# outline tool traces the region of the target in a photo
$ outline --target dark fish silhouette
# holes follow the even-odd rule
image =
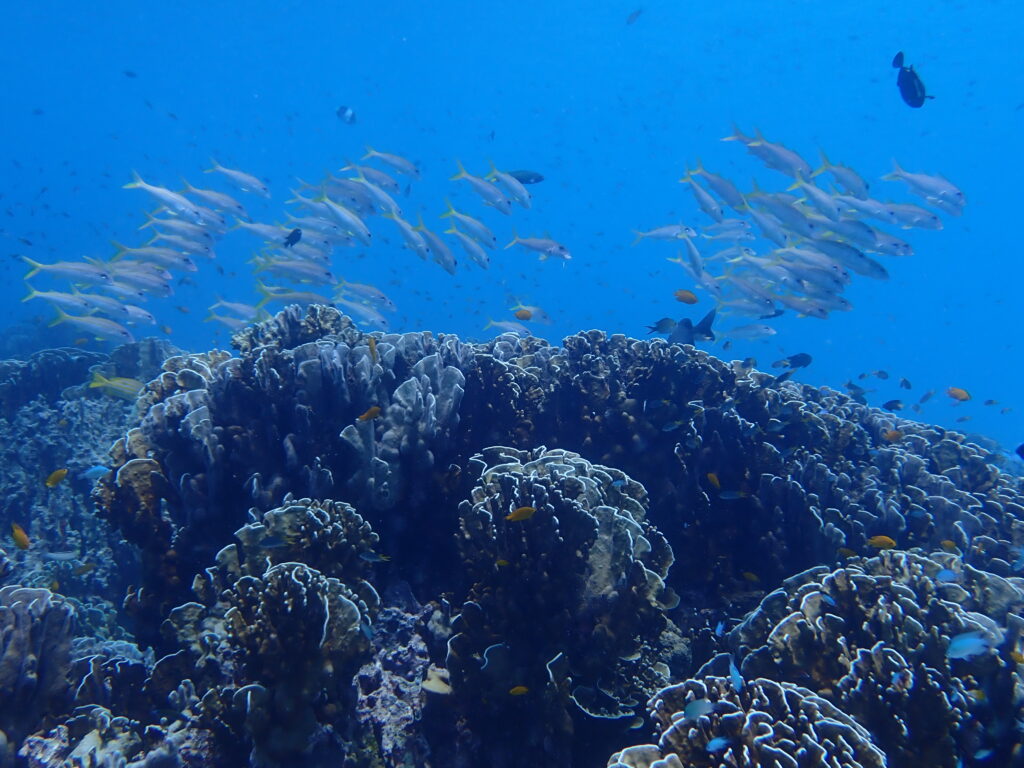
[[[677,322],[671,318],[665,317],[658,320],[653,326],[647,326],[649,335],[653,333],[670,333],[677,327]]]
[[[715,341],[715,335],[711,328],[717,311],[713,309],[702,318],[695,326],[689,318],[684,318],[678,322],[667,339],[670,344],[688,344],[693,345],[696,340]]]
[[[1020,444],[1015,450],[1015,452],[1023,461],[1024,459],[1024,444]]]
[[[892,62],[893,67],[899,69],[897,80],[897,86],[904,102],[913,108],[920,108],[926,100],[934,97],[926,93],[926,89],[921,79],[914,69],[912,65],[908,67],[904,66],[904,55],[902,51],[897,53]]]
[[[773,362],[771,367],[776,368],[799,368],[808,366],[812,361],[811,355],[804,353],[797,353],[781,360]]]
[[[514,170],[507,173],[522,184],[533,184],[542,182],[544,180],[544,176],[537,172],[526,170]]]
[[[285,247],[290,247],[295,245],[301,240],[302,234],[302,230],[298,228],[295,228],[288,233],[283,243]]]

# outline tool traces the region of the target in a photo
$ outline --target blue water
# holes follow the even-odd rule
[[[556,322],[532,330],[552,340],[591,327],[638,336],[661,316],[698,318],[711,305],[706,294],[695,308],[676,303],[671,291],[692,286],[667,243],[631,244],[631,231],[676,222],[706,224],[678,179],[697,159],[748,189],[752,175],[774,190],[787,181],[723,138],[735,123],[797,150],[816,166],[818,148],[861,171],[879,197],[911,202],[902,185],[877,182],[895,157],[908,170],[945,174],[969,200],[962,218],[944,217],[945,230],[900,232],[917,250],[911,258],[880,257],[892,276],[885,282],[856,277],[846,294],[856,309],[820,320],[784,316],[772,322],[779,334],[767,341],[708,347],[729,359],[754,355],[762,367],[785,354],[807,351],[816,359],[800,380],[837,387],[863,371],[887,370],[889,381],[869,380],[874,405],[901,396],[909,404],[928,388],[938,390],[920,418],[1016,444],[1021,440],[1019,290],[1024,272],[1017,251],[1024,80],[1017,53],[1024,17],[1011,2],[865,2],[853,6],[807,3],[636,3],[269,3],[88,4],[41,2],[8,6],[0,33],[0,64],[5,75],[0,250],[3,327],[38,325],[40,348],[52,339],[41,330],[53,315],[41,302],[23,303],[23,254],[41,261],[111,256],[110,239],[139,245],[146,195],[121,188],[135,169],[149,182],[176,188],[183,177],[201,186],[210,156],[268,180],[274,198],[243,200],[256,220],[280,220],[296,177],[314,181],[371,145],[416,160],[424,176],[401,202],[409,219],[419,211],[436,224],[446,198],[482,216],[506,242],[513,233],[553,236],[573,251],[571,262],[543,262],[519,249],[497,252],[486,272],[461,255],[456,277],[402,249],[391,222],[374,221],[375,246],[336,252],[333,270],[345,279],[378,284],[399,306],[392,329],[446,331],[482,339],[488,318],[509,320],[513,297],[544,308]],[[228,343],[229,332],[202,319],[216,297],[255,302],[249,259],[259,241],[233,232],[217,248],[224,275],[203,262],[195,286],[177,286],[174,296],[147,304],[177,345],[197,350]],[[505,217],[483,208],[468,187],[449,181],[457,158],[478,174],[488,165],[539,170],[547,180],[532,187],[534,208]],[[936,98],[917,111],[900,101],[890,60],[902,49]],[[949,385],[968,389],[973,401],[953,407],[942,393]],[[355,109],[358,122],[347,126],[334,113],[342,103]],[[64,290],[65,282],[39,278],[35,287]],[[896,388],[900,376],[914,383],[910,393]]]

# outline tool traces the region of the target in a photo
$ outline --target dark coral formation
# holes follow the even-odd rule
[[[684,766],[748,766],[752,768],[808,768],[825,765],[837,768],[882,768],[886,766],[885,756],[872,742],[870,732],[824,698],[796,685],[758,679],[737,691],[728,679],[709,677],[702,681],[692,680],[663,689],[649,703],[659,736],[658,744],[630,747],[609,759],[609,768],[680,768]]]
[[[895,768],[920,764],[955,767],[958,755],[990,750],[1008,765],[1017,740],[1010,733],[1024,713],[1024,687],[1010,654],[1023,622],[1014,612],[1024,607],[1024,582],[1015,585],[1000,577],[957,563],[957,558],[939,553],[934,559],[911,553],[894,551],[832,571],[823,565],[787,579],[781,588],[769,595],[730,635],[730,642],[742,659],[743,674],[792,681],[824,693],[870,729]],[[971,659],[948,658],[951,639],[969,632],[982,632],[992,637],[992,643]],[[1002,698],[997,708],[991,700],[997,691]]]
[[[68,603],[46,589],[15,586],[0,587],[0,749],[0,764],[6,764],[25,737],[41,724],[65,713],[70,693],[70,680],[67,673],[75,618],[73,610]]]
[[[999,472],[988,450],[947,431],[896,419],[830,390],[802,387],[683,346],[590,331],[567,338],[561,347],[506,334],[481,345],[431,333],[364,334],[332,307],[291,308],[234,336],[238,357],[219,352],[170,356],[148,375],[134,421],[122,421],[94,502],[138,554],[141,570],[123,604],[140,651],[117,635],[114,613],[82,596],[66,602],[101,640],[72,652],[60,722],[23,723],[24,757],[35,765],[59,764],[79,750],[145,764],[409,766],[428,764],[512,766],[533,759],[580,766],[612,761],[623,766],[878,766],[1022,764],[1021,599],[1024,594],[1024,481]],[[982,639],[978,653],[951,653],[955,640],[973,631]],[[7,550],[16,579],[27,577],[25,554]],[[896,443],[882,436],[895,427],[905,436]]]
[[[107,356],[100,353],[74,348],[44,349],[25,360],[12,359],[0,360],[0,416],[10,419],[23,405],[41,396],[48,402],[53,402],[65,388],[86,381],[91,367],[106,360]]]
[[[455,696],[460,700],[477,741],[475,754],[508,741],[498,754],[511,753],[512,743],[544,750],[549,756],[569,755],[572,716],[631,721],[635,716],[634,707],[667,680],[656,670],[665,650],[659,639],[667,624],[665,615],[679,600],[664,582],[674,558],[665,538],[646,519],[646,493],[642,486],[616,470],[590,464],[577,454],[562,450],[519,451],[509,448],[488,448],[469,463],[481,476],[470,500],[460,505],[459,548],[470,586],[468,598],[453,621],[446,662]],[[537,732],[522,729],[510,734],[503,725],[525,706],[545,712],[534,721],[545,727]],[[492,703],[486,710],[477,705],[482,695]]]

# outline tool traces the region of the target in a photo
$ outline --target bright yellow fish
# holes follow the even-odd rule
[[[27,550],[30,546],[31,542],[27,534],[23,528],[16,523],[11,523],[12,539],[17,547],[22,550]]]
[[[897,545],[896,541],[890,537],[885,535],[877,535],[867,539],[867,544],[872,547],[881,550],[887,550],[895,548]]]
[[[529,687],[522,685],[518,685],[513,687],[508,691],[511,696],[521,696],[527,694],[529,691]]]
[[[50,473],[45,480],[44,483],[47,488],[54,488],[60,484],[68,474],[68,468],[60,468]]]
[[[89,388],[98,388],[106,394],[126,400],[134,401],[144,386],[143,382],[132,378],[118,377],[108,378],[98,372],[94,372]]]
[[[505,520],[513,522],[524,521],[532,517],[537,510],[531,506],[522,506],[505,516]]]

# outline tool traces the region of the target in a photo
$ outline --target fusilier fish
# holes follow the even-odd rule
[[[206,203],[215,210],[227,211],[236,216],[247,219],[249,217],[243,205],[229,195],[213,190],[195,188],[185,179],[184,194],[193,196]]]
[[[443,233],[454,235],[458,240],[469,257],[480,266],[486,270],[489,266],[489,256],[477,240],[465,233],[457,229],[454,221],[449,228]]]
[[[109,319],[95,316],[75,316],[66,314],[63,310],[57,307],[58,318],[49,324],[54,326],[65,322],[88,333],[100,338],[124,342],[130,342],[134,341],[132,334],[123,326]]]
[[[528,209],[531,207],[531,196],[529,192],[525,187],[514,175],[500,171],[491,161],[491,171],[486,178],[497,183],[505,193],[507,198],[516,202],[522,207]]]
[[[447,209],[439,218],[451,218],[467,231],[466,232],[484,246],[493,249],[497,244],[497,239],[493,233],[484,223],[469,215],[460,212],[453,207],[450,201],[446,200]]]
[[[76,281],[96,284],[101,283],[109,283],[112,278],[107,269],[91,262],[73,262],[63,261],[52,264],[42,264],[28,257],[22,256],[23,260],[33,268],[25,275],[25,279],[29,279],[40,272],[46,272],[57,276],[69,278]]]
[[[211,168],[205,170],[204,173],[218,173],[228,179],[240,189],[243,191],[251,192],[269,198],[270,192],[266,185],[256,177],[243,171],[227,168],[218,163],[215,159],[211,159]]]
[[[516,244],[528,250],[539,252],[542,261],[550,257],[558,258],[563,260],[567,260],[571,259],[571,255],[568,249],[563,245],[549,238],[521,238],[513,230],[513,240],[504,249],[510,248]]]
[[[420,180],[420,173],[415,164],[405,158],[395,154],[380,152],[367,145],[367,152],[362,159],[376,159],[393,168],[403,174],[410,176],[415,179]]]
[[[963,207],[966,201],[963,192],[943,177],[905,171],[895,160],[892,172],[884,176],[882,180],[896,180],[905,182],[912,192],[924,197],[932,197]]]
[[[444,242],[442,238],[433,232],[426,228],[421,214],[418,214],[418,224],[414,229],[421,234],[426,243],[435,262],[439,264],[444,270],[450,274],[455,274],[457,266],[457,262],[452,252]]]
[[[511,203],[496,185],[482,178],[469,173],[462,164],[460,160],[456,160],[458,172],[449,179],[453,181],[466,180],[474,190],[486,204],[506,215],[511,214]]]

